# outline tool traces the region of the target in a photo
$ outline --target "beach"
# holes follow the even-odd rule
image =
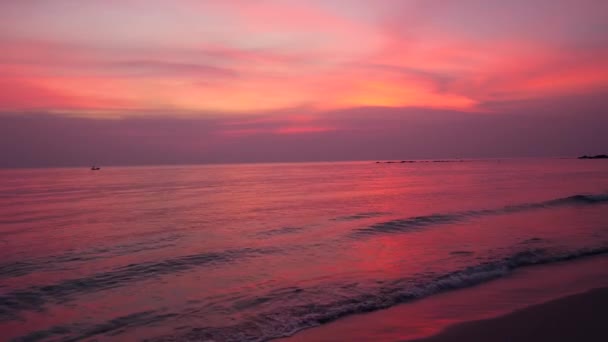
[[[258,342],[607,341],[608,241],[608,0],[450,0],[198,0],[0,0],[0,329],[0,342],[134,341],[157,342]]]
[[[608,256],[598,256],[577,261],[532,267],[516,271],[510,276],[472,287],[443,293],[387,309],[353,316],[298,333],[288,338],[277,340],[284,342],[298,342],[311,341],[336,342],[345,340],[358,341],[519,341],[597,341],[604,340],[607,332],[606,319],[606,302],[608,298]]]
[[[481,341],[520,341],[524,342],[543,341],[605,341],[608,333],[607,319],[608,293],[608,288],[601,288],[555,300],[526,308],[498,318],[464,323],[450,327],[439,334],[428,338],[412,341],[421,342]]]

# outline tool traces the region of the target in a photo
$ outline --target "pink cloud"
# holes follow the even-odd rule
[[[601,13],[608,9],[603,1],[586,0],[581,4],[569,0],[551,1],[542,0],[534,7],[520,0],[504,4],[490,1],[464,0],[457,4],[442,2],[354,1],[345,3],[272,1],[251,3],[247,1],[210,1],[148,2],[92,1],[76,5],[67,0],[0,4],[0,48],[0,70],[7,93],[0,104],[0,111],[37,108],[60,110],[120,109],[124,114],[173,110],[177,113],[273,113],[294,107],[305,108],[301,118],[323,111],[357,107],[410,107],[443,108],[477,111],[487,102],[586,92],[608,86],[608,53],[602,44],[607,36]],[[504,20],[504,16],[517,19],[517,25]],[[78,11],[64,11],[67,7]]]
[[[286,127],[280,128],[274,131],[275,133],[280,134],[299,134],[314,133],[334,131],[336,130],[336,128],[330,127],[308,126],[296,126],[294,127]]]

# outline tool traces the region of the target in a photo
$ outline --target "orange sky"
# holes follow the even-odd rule
[[[108,116],[153,115],[156,111],[171,112],[175,115],[224,115],[269,112],[305,107],[309,112],[358,107],[429,107],[477,111],[483,102],[525,99],[560,94],[580,93],[608,86],[608,14],[606,1],[513,1],[506,5],[503,1],[315,1],[87,1],[4,1],[0,6],[0,76],[0,112],[17,112],[39,110],[88,116]]]
[[[186,163],[532,156],[554,156],[606,153],[608,138],[603,129],[608,123],[608,1],[602,0],[258,0],[25,0],[0,2],[0,155],[0,167],[99,164],[163,164]]]

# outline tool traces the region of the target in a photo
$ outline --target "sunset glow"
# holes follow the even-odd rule
[[[337,154],[331,158],[341,158],[342,145],[354,146],[365,141],[392,140],[385,134],[397,127],[409,127],[417,132],[427,126],[425,120],[439,126],[465,114],[478,117],[482,126],[486,116],[513,117],[512,121],[539,120],[535,113],[555,115],[554,108],[573,116],[606,117],[595,107],[608,90],[608,2],[599,0],[535,0],[533,6],[526,1],[434,0],[340,0],[190,1],[137,0],[111,1],[2,1],[0,15],[0,117],[25,118],[34,115],[85,119],[95,128],[94,120],[137,120],[161,118],[181,127],[179,120],[195,120],[206,128],[187,143],[181,131],[173,131],[172,141],[181,141],[190,148],[204,141],[216,147],[238,138],[257,136],[329,136]],[[344,132],[360,142],[339,143],[338,133]],[[486,155],[463,146],[456,155]],[[432,146],[409,140],[401,146]],[[505,125],[495,122],[490,129],[502,130]],[[567,101],[568,106],[546,104]],[[451,139],[466,145],[466,138]],[[297,117],[309,117],[307,122],[298,121]],[[489,138],[503,133],[486,133]],[[555,147],[553,154],[565,153]],[[583,127],[576,124],[563,124],[570,127]],[[148,124],[136,124],[138,130]],[[454,145],[445,138],[444,145]]]
[[[606,46],[605,1],[564,1],[559,13],[551,1],[539,1],[539,6],[526,13],[518,1],[501,9],[499,2],[459,1],[449,3],[434,1],[386,1],[267,1],[261,2],[233,1],[23,1],[2,3],[0,43],[2,47],[0,71],[2,75],[0,105],[1,111],[26,111],[31,110],[78,111],[84,115],[93,110],[116,112],[123,116],[138,111],[152,111],[246,113],[307,106],[314,110],[369,106],[388,107],[412,106],[473,109],[482,101],[509,100],[588,90],[608,83],[608,50]]]
[[[608,0],[0,0],[0,341],[290,341],[418,342],[483,341],[607,341],[606,308],[608,297]]]

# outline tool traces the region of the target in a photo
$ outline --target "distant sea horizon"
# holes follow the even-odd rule
[[[574,156],[572,155],[546,156],[533,156],[479,157],[448,157],[426,158],[407,158],[385,159],[375,159],[315,160],[273,161],[246,161],[224,162],[206,162],[162,163],[147,163],[135,164],[113,163],[65,164],[66,165],[54,164],[42,165],[6,166],[0,167],[0,170],[9,169],[36,169],[45,168],[50,169],[73,168],[89,168],[93,166],[106,167],[154,167],[177,166],[194,166],[217,165],[238,165],[261,164],[296,164],[319,163],[346,163],[369,162],[374,163],[378,161],[382,162],[387,161],[431,161],[450,160],[457,161],[461,160],[465,161],[504,160],[515,160],[520,159],[524,160],[535,159],[577,159],[584,154]]]

